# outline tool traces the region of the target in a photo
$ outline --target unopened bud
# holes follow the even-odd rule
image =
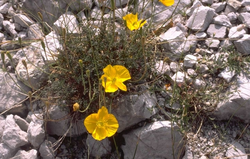
[[[80,104],[76,103],[74,104],[73,105],[73,111],[78,111],[80,106],[78,105]]]

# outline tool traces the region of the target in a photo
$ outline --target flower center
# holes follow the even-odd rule
[[[116,78],[113,78],[112,81],[113,85],[116,81]]]
[[[133,25],[135,28],[138,28],[138,22],[134,22]]]
[[[98,128],[101,128],[105,126],[106,124],[106,122],[104,121],[98,121],[96,124]]]

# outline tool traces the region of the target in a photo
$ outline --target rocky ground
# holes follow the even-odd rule
[[[47,80],[44,74],[40,69],[46,62],[53,61],[53,56],[47,55],[40,41],[36,42],[37,38],[45,41],[45,48],[56,54],[63,47],[60,41],[59,33],[65,27],[69,33],[80,34],[79,23],[86,20],[85,9],[91,9],[90,15],[98,24],[98,17],[103,6],[110,7],[109,0],[104,5],[97,0],[85,0],[80,3],[69,0],[60,1],[50,0],[0,0],[0,33],[1,51],[6,53],[5,59],[0,64],[4,68],[0,72],[0,159],[34,158],[42,158],[46,159],[55,158],[86,158],[90,157],[115,158],[121,157],[127,159],[133,158],[134,150],[137,149],[136,158],[170,158],[174,155],[178,158],[188,159],[209,158],[213,159],[226,158],[244,159],[249,158],[250,148],[250,86],[249,61],[245,60],[250,56],[250,0],[230,0],[226,1],[208,0],[200,0],[192,1],[186,0],[176,1],[172,7],[166,7],[156,0],[152,1],[138,0],[138,9],[145,9],[140,18],[145,19],[153,15],[147,22],[155,24],[154,28],[159,30],[159,26],[170,28],[152,39],[160,43],[165,56],[169,58],[169,62],[163,61],[157,61],[153,69],[159,75],[166,74],[180,86],[188,80],[191,87],[198,90],[206,89],[204,96],[212,97],[207,101],[203,100],[196,110],[206,111],[206,115],[190,123],[190,129],[183,134],[178,133],[178,127],[170,122],[167,110],[176,110],[182,106],[176,102],[174,109],[164,102],[172,96],[170,92],[171,87],[163,92],[152,94],[147,91],[139,95],[128,95],[123,97],[115,104],[120,106],[111,111],[117,117],[120,126],[117,133],[114,137],[117,141],[119,156],[117,155],[112,137],[97,143],[87,132],[83,125],[83,119],[75,121],[68,117],[69,112],[63,111],[55,104],[49,108],[40,101],[35,101],[30,105],[28,90],[38,89],[42,82]],[[121,19],[128,11],[128,0],[116,0],[116,16]],[[221,94],[211,95],[213,90],[219,89],[218,84],[227,85]],[[45,23],[39,23],[39,18],[35,16],[39,10]],[[161,25],[171,16],[173,25]],[[107,10],[104,18],[108,18],[113,15]],[[224,51],[231,47],[235,47],[236,52]],[[6,50],[13,56],[10,60],[7,56]],[[22,62],[28,58],[27,67]],[[163,110],[155,107],[158,103]],[[19,39],[27,43],[21,45]],[[183,62],[176,59],[182,58],[184,52]],[[172,142],[172,133],[176,140]],[[217,103],[217,98],[224,99]],[[68,12],[63,12],[68,7]],[[139,143],[137,148],[135,143]]]

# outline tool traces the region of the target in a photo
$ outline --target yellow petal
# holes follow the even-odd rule
[[[118,129],[119,127],[118,121],[117,120],[113,114],[109,114],[106,118],[105,120],[107,120],[107,124],[106,128],[107,132],[107,136],[110,137],[114,135]]]
[[[170,6],[174,4],[174,0],[158,0],[166,6]]]
[[[90,115],[85,118],[84,123],[84,124],[86,128],[89,133],[93,133],[97,126],[96,125],[97,121],[98,123],[98,114],[96,113],[94,113]]]
[[[98,118],[97,116],[98,120],[98,121],[103,120],[104,117],[107,116],[108,116],[108,111],[106,107],[104,106],[102,106],[102,108],[98,110]]]
[[[115,77],[116,75],[116,70],[110,65],[106,66],[103,70],[103,71],[106,76],[111,78],[111,79]]]
[[[118,87],[114,84],[111,82],[107,83],[106,82],[105,92],[114,92],[118,90]]]
[[[132,32],[132,30],[136,30],[143,26],[145,23],[142,25],[139,23],[138,22],[138,13],[135,14],[135,15],[131,13],[129,14],[128,14],[122,18],[126,21],[127,28],[128,27]]]
[[[127,90],[126,84],[125,86],[122,82],[116,81],[115,84],[118,88],[124,91],[128,91]]]
[[[138,20],[139,26],[139,28],[143,26],[147,21],[146,20],[142,21],[144,20],[140,20],[139,22]]]
[[[92,134],[92,136],[94,139],[99,141],[105,139],[106,138],[108,133],[107,132],[105,128],[98,128],[98,126]]]
[[[118,65],[114,65],[116,66],[113,66],[117,73],[117,77],[116,77],[118,81],[123,82],[127,80],[131,79],[131,77],[129,72],[124,66]]]

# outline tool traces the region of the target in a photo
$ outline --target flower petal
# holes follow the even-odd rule
[[[130,73],[129,73],[128,69],[123,66],[119,65],[116,65],[112,67],[116,70],[117,74],[117,75],[116,79],[121,82],[123,82],[127,80],[131,79]]]
[[[174,0],[158,0],[166,6],[172,6],[174,4]]]
[[[127,90],[126,84],[125,86],[122,82],[119,81],[116,81],[115,84],[117,87],[124,91],[128,91]]]
[[[105,92],[114,92],[118,90],[118,87],[114,84],[112,82],[108,82],[107,84],[106,82]]]
[[[96,113],[94,113],[90,115],[85,118],[84,123],[84,124],[86,128],[89,133],[93,133],[97,126],[96,125],[97,121],[98,123],[98,114]]]
[[[107,136],[110,137],[114,135],[118,129],[119,127],[118,121],[117,120],[113,114],[110,114],[104,119],[107,120],[107,124],[106,128],[107,132]]]
[[[106,66],[103,70],[104,74],[112,79],[113,78],[115,78],[116,74],[116,70],[110,65]]]
[[[98,118],[97,116],[98,121],[103,120],[104,117],[108,115],[108,111],[106,107],[104,106],[102,106],[101,109],[98,110]]]
[[[94,139],[99,141],[105,139],[106,138],[108,133],[107,132],[105,128],[98,128],[98,126],[92,134],[92,136]]]
[[[122,18],[126,21],[126,23],[127,27],[132,31],[133,30],[137,30],[138,28],[137,26],[136,28],[134,24],[138,22],[138,13],[135,14],[135,15],[131,13],[126,15]]]

